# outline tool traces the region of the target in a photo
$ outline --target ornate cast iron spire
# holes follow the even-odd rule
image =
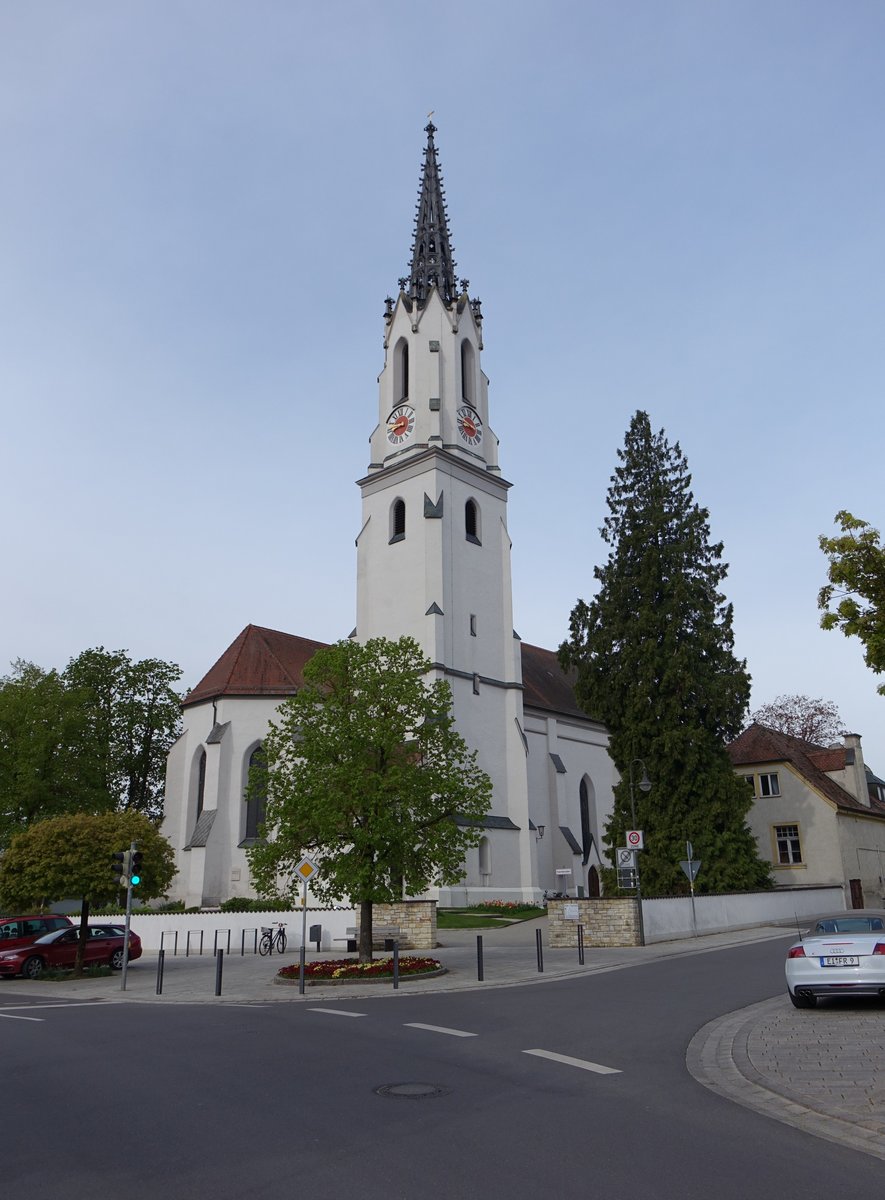
[[[408,295],[419,307],[423,305],[432,286],[436,286],[443,301],[449,305],[456,299],[458,292],[442,182],[434,139],[436,129],[431,120],[425,128],[427,143],[424,153],[423,171],[416,216],[410,275],[408,280],[400,280],[401,287],[408,287]]]

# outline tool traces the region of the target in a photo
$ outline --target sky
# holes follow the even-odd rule
[[[0,504],[0,674],[17,658],[56,668],[93,645],[177,662],[192,687],[250,621],[325,642],[348,636],[355,623],[356,535],[383,358],[384,300],[407,270],[427,115],[432,109],[458,270],[482,302],[490,413],[510,494],[515,629],[526,642],[554,648],[564,639],[575,600],[593,595],[609,482],[632,415],[640,408],[682,448],[729,571],[722,589],[733,604],[736,647],[753,677],[752,708],[791,692],[832,700],[878,774],[885,774],[885,704],[856,639],[820,630],[817,594],[827,575],[818,540],[844,508],[881,529],[885,375],[885,153],[883,147],[885,8],[878,0],[545,0],[455,0],[426,7],[402,0],[126,0],[0,0]]]

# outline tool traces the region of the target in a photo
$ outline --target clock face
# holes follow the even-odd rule
[[[402,405],[393,410],[387,421],[387,438],[392,445],[400,445],[410,437],[414,429],[415,421],[415,411],[407,405]]]
[[[478,446],[482,439],[482,422],[475,410],[468,406],[463,406],[458,409],[456,414],[458,430],[463,441],[472,446]]]

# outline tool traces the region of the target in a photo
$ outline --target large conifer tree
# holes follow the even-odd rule
[[[640,410],[632,419],[607,496],[609,514],[600,533],[610,548],[608,561],[593,571],[600,587],[592,602],[579,601],[570,616],[570,637],[559,652],[564,667],[577,668],[577,697],[587,712],[606,723],[611,736],[610,751],[621,776],[604,839],[609,848],[625,845],[625,831],[632,827],[629,775],[632,762],[636,826],[644,830],[646,847],[639,858],[644,893],[684,892],[688,883],[680,867],[689,839],[702,866],[695,885],[699,891],[714,891],[767,886],[769,869],[759,858],[746,819],[752,800],[745,783],[733,771],[724,744],[740,732],[749,697],[750,678],[733,651],[732,609],[719,590],[728,568],[721,560],[722,544],[711,544],[707,511],[695,504],[686,460],[678,444],[670,446],[663,430],[653,435],[648,414]],[[646,794],[638,786],[645,765],[653,785]]]

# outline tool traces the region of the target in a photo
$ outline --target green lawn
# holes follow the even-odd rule
[[[528,905],[511,908],[490,908],[479,905],[459,908],[446,908],[437,910],[437,925],[439,929],[493,928],[511,924],[545,915],[546,909]]]

